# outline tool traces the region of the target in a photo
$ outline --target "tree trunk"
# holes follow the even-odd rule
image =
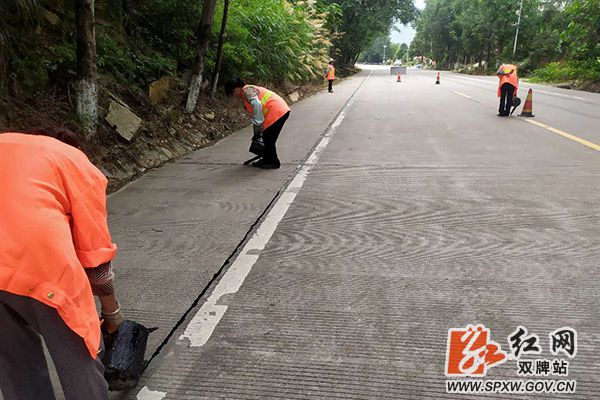
[[[486,54],[485,65],[485,69],[486,71],[489,67],[489,64],[491,52],[492,42],[493,38],[490,31],[490,35],[487,44]]]
[[[130,23],[130,20],[134,13],[133,5],[131,4],[131,0],[121,0],[121,17],[122,15],[121,25],[122,31],[124,35],[131,36],[133,32],[132,31],[132,27]]]
[[[454,64],[454,68],[452,69],[457,70],[460,66],[460,58],[461,60],[460,50],[459,50],[457,55],[456,60]]]
[[[501,34],[498,39],[498,46],[496,50],[496,61],[498,62],[501,60],[504,49],[505,41],[503,36]]]
[[[217,50],[215,67],[214,72],[212,78],[211,93],[213,97],[216,92],[220,73],[222,58],[222,50],[224,42],[227,21],[228,13],[229,0],[224,0],[224,6],[222,22],[218,41],[218,45]]]
[[[185,110],[187,113],[191,113],[195,110],[197,102],[202,86],[202,80],[204,69],[204,57],[208,50],[214,13],[217,0],[204,0],[200,20],[197,36],[198,40],[198,45],[196,57],[194,65],[186,103]]]
[[[96,131],[98,99],[96,81],[96,52],[95,31],[94,0],[76,0],[75,4],[76,10],[77,44],[77,77],[76,100],[76,110],[84,128],[84,133],[90,140]]]

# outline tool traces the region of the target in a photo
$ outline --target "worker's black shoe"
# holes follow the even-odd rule
[[[280,162],[278,161],[274,162],[270,161],[266,161],[263,159],[260,160],[253,163],[252,164],[253,167],[257,167],[263,169],[276,169],[280,168]]]
[[[280,163],[264,163],[259,167],[262,169],[279,169],[280,167]]]

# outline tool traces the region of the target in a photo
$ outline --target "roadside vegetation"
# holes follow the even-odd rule
[[[380,36],[372,42],[370,46],[363,51],[357,61],[364,63],[379,64],[384,62],[383,57],[384,57],[383,53],[385,49],[385,56],[386,61],[391,61],[400,60],[405,64],[410,64],[409,50],[409,46],[405,43],[400,44],[392,42],[389,36]]]
[[[286,83],[298,84],[321,83],[329,57],[335,58],[342,70],[351,68],[362,50],[378,36],[388,31],[395,21],[409,22],[416,14],[411,0],[382,0],[370,6],[351,0],[235,0],[105,0],[5,0],[0,3],[0,11],[5,22],[0,27],[0,95],[16,99],[25,99],[50,90],[69,95],[72,102],[76,100],[82,64],[89,63],[101,86],[118,93],[125,89],[144,96],[149,84],[164,76],[173,77],[192,88],[195,78],[203,94],[208,85],[214,90],[218,84],[217,79],[239,75],[253,82],[276,85]],[[81,50],[82,44],[92,47],[88,55],[77,49]],[[80,27],[84,24],[89,24],[88,33]]]
[[[524,0],[519,23],[520,0],[429,0],[415,23],[416,35],[411,45],[411,55],[435,60],[437,68],[457,70],[474,73],[494,73],[499,63],[510,62],[518,64],[522,74],[537,82],[570,82],[574,86],[600,91],[600,0]],[[514,43],[518,23],[519,32],[516,49]]]
[[[226,79],[239,76],[252,83],[270,87],[292,102],[318,91],[324,86],[326,66],[330,57],[335,60],[338,78],[350,74],[359,55],[377,37],[388,33],[392,25],[399,21],[407,23],[417,16],[412,0],[379,0],[373,3],[348,0],[1,0],[0,7],[3,22],[0,26],[0,131],[24,129],[34,126],[65,127],[84,134],[86,151],[112,181],[124,182],[152,167],[197,148],[208,145],[248,123],[243,108],[223,97],[221,86]],[[123,118],[128,131],[123,133],[116,121]],[[115,109],[121,114],[110,119]]]

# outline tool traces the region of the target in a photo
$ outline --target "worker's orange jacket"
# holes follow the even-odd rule
[[[100,325],[90,284],[84,269],[96,267],[109,261],[115,256],[117,248],[111,240],[107,225],[106,198],[107,179],[88,159],[83,152],[52,137],[14,133],[0,133],[0,290],[32,298],[56,309],[66,324],[83,339],[93,359],[100,350]]]
[[[327,77],[326,75],[327,80],[335,80],[335,69],[333,65],[329,64],[327,68]]]
[[[263,87],[252,85],[247,85],[242,88],[242,92],[248,87],[254,87],[258,92],[258,98],[261,103],[264,120],[263,126],[265,130],[285,114],[290,111],[290,109],[286,102],[277,94]],[[244,104],[248,112],[252,115],[253,111],[252,105],[242,96]]]
[[[518,95],[517,94],[518,87],[518,83],[517,66],[509,64],[505,64],[500,67],[497,72],[499,79],[499,84],[497,93],[499,98],[501,95],[501,88],[504,83],[508,83],[515,87],[514,96]]]

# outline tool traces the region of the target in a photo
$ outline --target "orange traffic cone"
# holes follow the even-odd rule
[[[440,74],[438,71],[435,84],[438,85],[436,84],[440,84]]]
[[[397,82],[401,82],[401,75],[402,74],[398,73],[397,78]]]
[[[534,115],[532,111],[532,89],[530,88],[524,105],[521,114],[518,116],[529,117],[534,117]]]

